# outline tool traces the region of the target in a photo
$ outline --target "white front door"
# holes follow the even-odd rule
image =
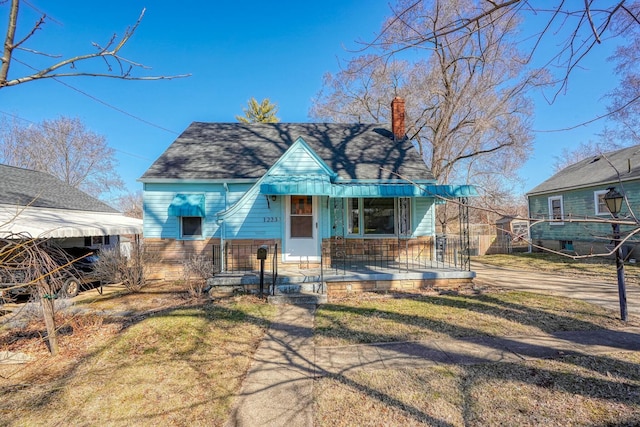
[[[292,195],[287,197],[286,206],[286,221],[285,242],[283,254],[284,256],[284,261],[307,261],[320,262],[320,251],[318,239],[318,202],[316,196]]]

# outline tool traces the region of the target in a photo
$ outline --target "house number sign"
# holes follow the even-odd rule
[[[280,218],[278,217],[264,217],[264,222],[279,222]]]

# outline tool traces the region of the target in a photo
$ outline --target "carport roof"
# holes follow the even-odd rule
[[[23,208],[11,205],[0,205],[0,237],[8,237],[13,233],[19,233],[25,237],[38,238],[63,238],[110,235],[137,234],[142,234],[142,220],[128,217],[116,212],[94,212],[74,210],[33,207]]]

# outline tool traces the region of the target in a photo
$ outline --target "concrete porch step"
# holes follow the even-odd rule
[[[308,293],[317,293],[323,291],[323,284],[320,282],[289,283],[288,283],[277,283],[275,294],[278,295],[285,294]]]
[[[327,295],[313,292],[299,292],[297,293],[293,293],[270,295],[267,299],[269,303],[274,304],[308,305],[314,305],[327,303]]]

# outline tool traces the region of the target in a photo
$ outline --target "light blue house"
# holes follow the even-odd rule
[[[401,256],[425,259],[435,257],[435,205],[446,198],[465,198],[476,193],[471,186],[437,185],[413,144],[404,137],[403,104],[397,98],[392,105],[395,109],[395,126],[390,130],[381,125],[307,123],[291,124],[192,123],[152,165],[140,179],[144,185],[144,237],[147,244],[161,254],[163,262],[159,270],[165,279],[178,278],[181,261],[191,253],[201,253],[212,256],[217,269],[223,272],[235,270],[247,263],[254,271],[257,247],[269,245],[269,264],[277,263],[281,271],[291,266],[313,268],[321,265],[328,269],[340,262],[369,262],[375,258],[398,262]],[[430,246],[419,249],[417,243]]]

